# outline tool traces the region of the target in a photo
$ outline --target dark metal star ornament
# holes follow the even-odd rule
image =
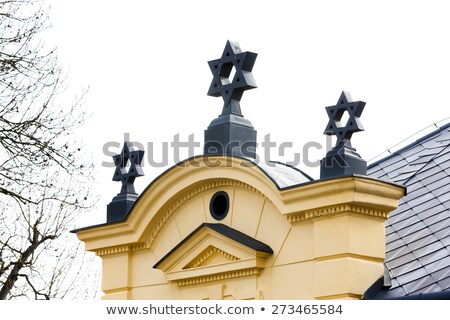
[[[326,156],[322,159],[320,167],[320,179],[326,179],[355,175],[367,175],[367,162],[357,153],[355,148],[351,144],[351,138],[354,132],[364,131],[364,129],[360,121],[360,117],[364,109],[365,102],[361,101],[353,101],[349,93],[343,91],[336,105],[325,108],[329,118],[329,121],[323,134],[330,135],[336,135],[337,138],[336,145],[327,152]],[[343,123],[343,115],[348,112],[348,119],[346,123]]]
[[[145,175],[141,167],[141,163],[144,155],[144,151],[136,149],[129,141],[125,141],[121,154],[116,155],[112,156],[116,167],[112,181],[121,181],[122,185],[120,194],[135,194],[134,183],[135,178]],[[128,161],[130,165],[127,171]]]
[[[220,59],[214,60],[208,62],[210,68],[213,75],[213,79],[207,94],[216,97],[223,96],[224,104],[222,115],[233,114],[242,116],[239,102],[241,99],[244,91],[257,87],[251,72],[258,54],[251,52],[242,52],[237,42],[228,41]],[[235,72],[233,76],[233,69]]]
[[[329,121],[323,134],[330,135],[336,135],[337,138],[336,145],[338,145],[342,142],[349,142],[354,132],[364,131],[360,118],[365,106],[365,102],[361,101],[353,101],[349,93],[345,91],[342,91],[341,95],[336,105],[327,107],[325,108],[329,118]],[[345,112],[347,112],[349,116],[347,123],[343,124],[341,120]]]

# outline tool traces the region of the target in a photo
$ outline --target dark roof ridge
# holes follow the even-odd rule
[[[219,223],[203,223],[182,240],[152,267],[156,268],[174,252],[192,237],[203,228],[208,228],[214,231],[227,237],[232,240],[242,244],[256,251],[268,253],[273,254],[271,247],[264,243],[241,232],[226,225]]]
[[[368,165],[367,169],[370,169],[375,166],[382,162],[383,162],[397,155],[398,155],[404,151],[409,149],[415,145],[420,143],[441,132],[448,128],[450,128],[450,122],[448,122],[448,123],[444,125],[439,127],[435,130],[416,140],[390,154],[389,155],[378,160]]]

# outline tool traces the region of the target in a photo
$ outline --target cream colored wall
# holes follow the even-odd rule
[[[384,222],[389,211],[394,209],[403,193],[403,188],[366,178],[346,178],[317,182],[289,190],[278,191],[270,180],[261,175],[258,168],[240,168],[225,171],[221,168],[210,169],[202,176],[192,168],[182,168],[193,173],[177,179],[180,170],[168,174],[167,181],[162,181],[162,191],[158,192],[158,186],[144,194],[144,199],[133,209],[131,218],[122,225],[118,224],[81,232],[77,235],[85,242],[88,249],[96,251],[103,259],[103,283],[104,299],[343,299],[360,298],[366,289],[383,274],[384,244]],[[273,250],[273,255],[259,259],[263,265],[250,275],[181,286],[175,282],[169,282],[165,273],[152,267],[203,222],[222,223],[242,232],[270,246]],[[230,211],[223,221],[215,221],[208,211],[211,196],[218,191],[226,191],[230,198]]]

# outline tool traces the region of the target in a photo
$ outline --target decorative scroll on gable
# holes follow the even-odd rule
[[[157,263],[154,267],[164,272],[169,281],[176,282],[179,286],[183,286],[225,279],[255,275],[264,267],[264,262],[265,258],[273,253],[272,249],[267,245],[241,232],[222,224],[203,223],[182,241]]]

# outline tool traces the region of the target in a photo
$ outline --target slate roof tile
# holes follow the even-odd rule
[[[441,203],[448,209],[446,210],[450,210],[450,201],[448,201]]]
[[[412,251],[406,246],[402,247],[399,247],[396,249],[389,252],[389,260],[386,260],[386,265],[388,262],[398,258],[406,255]],[[409,261],[407,261],[402,262],[405,263]]]
[[[442,169],[436,164],[428,169],[420,172],[416,174],[416,177],[421,180],[422,180],[422,183],[426,185],[430,183],[438,180],[445,176],[442,172]]]
[[[442,291],[442,288],[437,284],[435,283],[427,287],[422,289],[420,293],[429,293],[433,292]]]
[[[419,220],[420,221],[415,222],[415,220],[413,219],[406,221],[409,223],[405,224],[400,225],[403,227],[400,229],[396,230],[400,237],[404,237],[408,235],[410,235],[427,227],[423,222]],[[396,229],[395,227],[394,225],[394,229]],[[418,220],[417,217],[416,220]]]
[[[419,145],[412,146],[409,148],[405,148],[405,150],[401,153],[401,157],[407,161],[408,163],[411,161],[412,161],[418,157],[417,154],[424,150],[425,149],[421,144],[417,144]]]
[[[439,193],[438,197],[441,202],[444,203],[450,200],[450,190],[449,186],[446,186],[443,191]]]
[[[413,207],[413,210],[419,214],[417,215],[419,215],[424,212],[427,212],[427,210],[437,206],[442,203],[441,202],[441,201],[434,196],[434,195],[430,193],[428,194],[432,197],[430,199]]]
[[[408,201],[408,205],[412,208],[416,210],[413,211],[420,212],[422,209],[418,206],[423,204],[426,202],[434,199],[436,197],[432,194],[430,193],[426,193],[422,195],[412,199]]]
[[[429,229],[433,232],[435,233],[439,231],[448,227],[450,227],[450,219],[447,219],[431,225],[429,225]]]
[[[407,246],[403,246],[398,248],[397,249],[390,252],[388,253],[390,254],[386,256],[390,258],[386,260],[389,261],[390,261],[394,259],[398,258],[407,254],[411,251],[410,250]]]
[[[435,162],[443,171],[448,173],[449,172],[445,170],[448,170],[450,168],[450,164],[449,162],[445,162],[446,158],[448,159],[450,156],[448,153],[447,154],[441,157],[439,157],[434,160]]]
[[[421,181],[420,181],[410,184],[407,185],[407,196],[411,193],[418,190],[420,191],[424,186]],[[415,177],[413,177],[408,181],[410,181]]]
[[[434,235],[431,234],[426,236],[411,242],[408,242],[407,246],[413,251],[424,247],[430,243],[432,243],[438,241],[437,237]]]
[[[438,241],[431,243],[422,248],[418,248],[415,250],[414,251],[414,255],[418,258],[422,257],[430,253],[433,253],[443,248],[443,244]]]
[[[389,298],[422,293],[443,291],[450,288],[450,123],[432,133],[370,166],[368,170],[368,175],[386,180],[403,184],[407,189],[407,195],[400,201],[398,209],[391,213],[386,223],[386,255],[385,264],[391,277],[391,290],[381,292],[377,298]]]
[[[405,247],[406,245],[402,238],[398,238],[397,240],[388,242],[386,245],[386,252],[389,252],[396,249],[400,247]],[[397,237],[399,236],[395,233],[391,234],[394,235]]]
[[[379,172],[383,172],[385,175],[388,171],[389,172],[401,171],[407,164],[406,160],[400,159],[399,160],[394,162],[391,164],[387,166],[379,166],[378,168]]]
[[[403,237],[404,242],[406,243],[410,243],[417,240],[422,238],[430,234],[430,231],[428,229],[424,228],[424,229],[419,230],[416,232]]]
[[[398,279],[400,283],[406,284],[411,282],[422,278],[428,275],[428,272],[423,268],[418,268],[414,270],[399,276],[399,277],[396,278]],[[403,287],[407,293],[410,293],[411,292],[407,290],[403,284]]]
[[[398,235],[399,234],[394,233],[390,233],[392,234],[386,236],[386,242],[387,244],[391,244],[395,242],[400,239]],[[390,248],[392,249],[388,249],[388,247],[386,247],[386,251],[388,251],[392,250],[393,247]],[[402,242],[398,245],[401,246],[405,244]]]
[[[426,209],[428,210],[418,213],[418,216],[428,225],[430,225],[442,220],[447,219],[449,218],[450,214],[450,212],[446,209],[444,205],[440,204],[437,204],[439,205],[432,207]]]
[[[387,235],[391,234],[392,233],[396,231],[389,225],[387,225],[385,229]]]
[[[412,294],[432,285],[435,285],[436,281],[430,276],[429,275],[427,276],[422,278],[417,281],[411,282],[404,285],[405,291],[410,292],[408,293]]]
[[[438,281],[439,286],[443,289],[441,290],[446,290],[450,288],[450,277],[448,277],[442,280]]]
[[[450,264],[450,257],[445,257],[445,258],[438,260],[434,261],[434,262],[429,264],[423,267],[430,273],[432,273],[445,268],[446,269],[448,269],[448,267]]]
[[[378,168],[386,168],[393,164],[398,163],[396,162],[408,163],[401,157],[398,156],[394,157],[388,157],[384,159],[382,165],[379,165]]]
[[[406,243],[410,243],[417,240],[422,238],[430,234],[430,230],[426,229],[422,229],[416,232],[415,232],[403,237],[403,241]]]
[[[419,262],[424,266],[433,262],[439,259],[450,256],[449,252],[444,247],[443,249],[436,251],[432,253],[419,258]]]
[[[433,278],[437,281],[441,280],[445,278],[450,277],[450,269],[446,268],[439,270],[431,274]]]
[[[397,231],[399,231],[406,228],[413,226],[412,225],[420,223],[420,218],[415,215],[405,215],[407,214],[400,216],[401,218],[405,216],[407,216],[407,218],[406,219],[402,219],[398,221],[395,222],[395,218],[394,221],[392,224],[392,227]],[[399,233],[400,236],[403,236],[401,235],[403,234]]]
[[[449,156],[450,150],[450,149],[448,146],[446,149],[434,158],[434,161],[440,166],[444,169],[449,167],[450,166],[447,160]],[[381,165],[379,168],[382,169]]]
[[[390,268],[391,272],[394,277],[398,277],[422,266],[419,261],[415,259],[414,255],[411,253],[404,255],[397,259],[386,262],[386,265]],[[409,263],[404,263],[404,261],[408,259],[409,259]]]
[[[450,243],[449,244],[450,238],[450,227],[446,227],[448,228],[444,228],[436,232],[435,235],[439,238],[442,243],[443,241],[443,245],[448,246]]]

